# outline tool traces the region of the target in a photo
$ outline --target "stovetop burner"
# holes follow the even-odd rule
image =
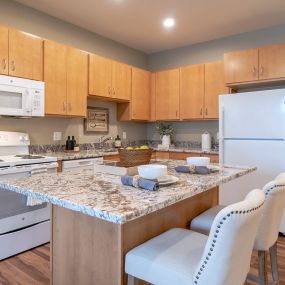
[[[31,155],[15,155],[15,157],[18,157],[24,159],[38,159],[45,158],[43,156]]]

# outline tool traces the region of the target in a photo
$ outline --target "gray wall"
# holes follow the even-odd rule
[[[228,37],[220,39],[197,44],[166,51],[151,54],[149,57],[149,63],[148,65],[150,70],[154,71],[191,64],[208,62],[223,59],[223,55],[225,52],[243,49],[258,47],[263,45],[279,43],[285,43],[285,24],[278,26]]]
[[[115,59],[123,62],[143,68],[147,68],[147,55],[142,52],[133,49],[109,39],[103,37],[97,34],[93,33],[53,17],[23,5],[11,0],[0,0],[0,24],[6,25],[27,32],[61,43],[76,47],[86,51],[91,52]]]
[[[27,32],[65,44],[121,61],[143,68],[147,68],[147,55],[141,52],[72,25],[12,1],[8,0],[0,0],[0,24],[6,25]],[[79,143],[94,142],[98,140],[99,135],[92,135],[84,133],[83,119],[75,118],[46,117],[44,118],[20,119],[4,118],[0,118],[0,130],[19,131],[30,133],[32,144],[46,144],[53,143],[53,132],[58,131],[62,132],[64,141],[67,135],[75,135]],[[146,135],[146,124],[140,124],[128,122],[122,123],[116,121],[116,103],[102,102],[95,100],[89,100],[87,105],[94,106],[100,106],[109,108],[110,114],[110,128],[109,135],[114,137],[118,134],[122,135],[122,131],[127,131],[127,139],[145,139]]]

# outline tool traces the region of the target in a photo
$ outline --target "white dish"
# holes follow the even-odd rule
[[[170,179],[171,178],[169,181],[163,182],[159,182],[159,186],[168,186],[173,184],[179,181],[179,178],[175,176],[169,175]]]
[[[210,163],[210,158],[206,157],[187,157],[186,160],[188,165],[203,166],[208,166]]]
[[[173,180],[173,176],[171,175],[166,175],[157,179],[159,183],[163,183],[168,182]]]
[[[149,165],[141,165],[137,167],[139,175],[144,178],[149,179],[157,179],[167,175],[167,166],[163,165],[155,164],[151,164]]]

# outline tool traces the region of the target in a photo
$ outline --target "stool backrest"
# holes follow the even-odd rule
[[[256,189],[250,192],[243,201],[226,207],[220,211],[214,220],[202,258],[194,276],[193,285],[239,285],[243,284],[249,271],[250,265],[251,255],[258,226],[260,221],[262,208],[265,199],[265,195],[262,190]]]
[[[259,226],[254,246],[254,249],[257,250],[266,251],[275,244],[278,238],[281,221],[283,215],[285,204],[285,173],[276,177],[276,180],[270,182],[266,184],[263,188],[265,195],[265,201],[264,206],[262,212],[262,221]]]

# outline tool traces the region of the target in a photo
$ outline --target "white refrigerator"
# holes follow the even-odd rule
[[[256,166],[258,170],[253,173],[245,176],[223,185],[220,189],[220,203],[226,205],[242,200],[249,191],[255,188],[261,188],[268,182],[273,179],[280,173],[285,171],[285,89],[270,90],[223,95],[219,96],[219,108],[220,116],[219,125],[220,163],[227,165],[252,166]],[[281,233],[285,234],[285,215],[284,213],[280,231]]]

